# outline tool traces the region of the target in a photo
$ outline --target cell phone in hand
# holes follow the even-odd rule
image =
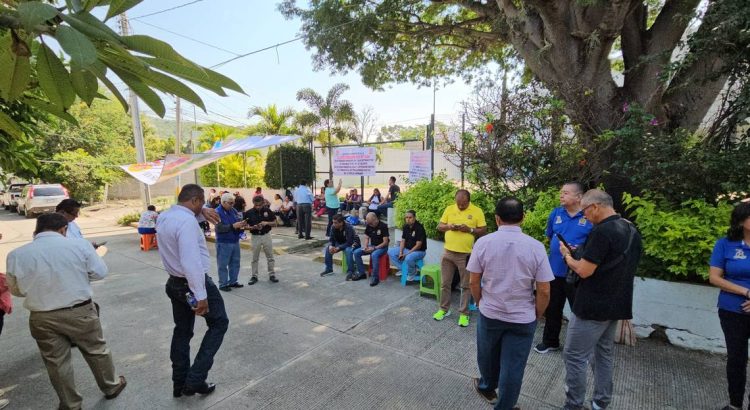
[[[100,243],[94,242],[92,242],[92,244],[94,247],[96,249],[100,247],[105,245],[107,242],[108,241],[104,241]]]
[[[556,236],[561,243],[572,253],[574,252],[573,248],[570,246],[560,233],[556,233]]]

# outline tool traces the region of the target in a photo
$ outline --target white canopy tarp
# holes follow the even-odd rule
[[[173,154],[167,155],[165,159],[151,162],[125,165],[120,166],[124,171],[145,184],[152,185],[204,166],[216,161],[225,156],[254,149],[267,147],[294,141],[302,137],[295,135],[272,135],[270,136],[253,136],[227,141],[222,145],[216,145],[210,150],[202,153],[177,155]]]

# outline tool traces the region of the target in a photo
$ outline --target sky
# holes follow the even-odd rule
[[[309,86],[324,96],[332,85],[341,82],[348,84],[351,88],[342,96],[352,103],[358,112],[365,106],[372,106],[377,117],[378,129],[383,125],[425,125],[433,111],[433,89],[406,84],[392,84],[383,91],[374,91],[364,86],[358,73],[332,74],[327,70],[314,71],[312,63],[312,51],[306,50],[301,40],[242,58],[221,66],[215,70],[236,81],[248,95],[233,92],[227,97],[221,97],[192,85],[206,104],[208,114],[196,109],[197,122],[215,121],[236,126],[252,123],[246,116],[252,106],[264,107],[270,104],[301,110],[306,106],[296,100],[296,91]],[[209,67],[236,56],[278,44],[299,37],[300,20],[286,20],[277,9],[278,0],[146,0],[127,12],[134,33],[148,35],[169,43],[180,53],[198,64]],[[435,95],[436,120],[449,123],[457,119],[461,101],[468,98],[472,87],[458,80],[442,89],[438,89]],[[183,119],[193,121],[193,105],[182,103]],[[169,108],[166,118],[174,118],[174,98],[166,97],[165,103]],[[181,5],[186,6],[150,16],[146,15]],[[116,29],[116,19],[111,19],[108,24]],[[149,112],[145,104],[140,104],[142,111]],[[307,5],[306,0],[299,0],[299,4]],[[198,40],[206,44],[187,39],[183,36]]]

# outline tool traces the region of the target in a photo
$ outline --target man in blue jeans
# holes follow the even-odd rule
[[[223,291],[231,291],[232,288],[240,288],[245,286],[238,282],[238,278],[240,267],[240,236],[247,224],[241,213],[234,208],[235,197],[230,193],[224,193],[221,197],[221,205],[216,209],[221,221],[216,226],[216,247],[219,283],[219,289]]]
[[[371,212],[366,215],[365,242],[363,247],[354,251],[353,256],[358,270],[358,274],[355,280],[359,280],[366,277],[362,256],[368,254],[371,256],[370,263],[372,270],[372,274],[370,280],[370,286],[376,286],[379,282],[379,265],[381,256],[387,253],[389,242],[389,235],[388,226],[379,220],[378,216],[375,213]]]
[[[166,270],[169,274],[165,289],[171,301],[174,326],[170,352],[174,398],[184,395],[192,396],[196,393],[204,395],[212,393],[215,389],[215,384],[206,382],[208,372],[212,366],[214,357],[221,345],[229,323],[221,294],[207,273],[210,268],[209,252],[197,216],[202,213],[204,198],[203,188],[195,184],[189,184],[184,186],[178,196],[178,203],[162,214],[157,221],[157,237],[160,244],[159,253]],[[193,335],[195,316],[204,316],[208,329],[204,336],[199,350],[192,365],[190,361],[190,341]]]
[[[400,266],[405,261],[408,267],[407,282],[415,281],[417,262],[425,257],[427,245],[426,231],[420,222],[416,220],[416,214],[414,210],[410,210],[405,213],[405,223],[403,227],[402,239],[398,247],[391,248],[388,252],[391,262],[396,266]]]
[[[521,391],[522,381],[538,318],[542,316],[549,302],[550,294],[550,283],[554,278],[543,244],[522,232],[520,226],[524,215],[522,202],[515,198],[503,198],[496,204],[495,215],[498,231],[480,238],[475,244],[467,268],[470,273],[470,287],[472,295],[479,306],[480,315],[477,328],[477,360],[481,378],[474,378],[474,388],[481,396],[494,405],[494,410],[510,410],[514,408]],[[494,390],[499,387],[499,396]]]
[[[347,268],[346,281],[359,279],[355,277],[354,270],[355,268],[352,254],[354,250],[360,247],[360,241],[358,236],[351,225],[346,223],[342,215],[338,214],[333,216],[331,233],[328,246],[324,249],[325,257],[325,269],[319,276],[327,276],[333,274],[333,254],[340,252],[344,252],[347,264]]]

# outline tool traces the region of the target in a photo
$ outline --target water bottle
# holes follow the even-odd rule
[[[185,295],[187,303],[189,304],[191,308],[195,309],[197,306],[198,302],[194,295],[190,292],[187,292]]]

